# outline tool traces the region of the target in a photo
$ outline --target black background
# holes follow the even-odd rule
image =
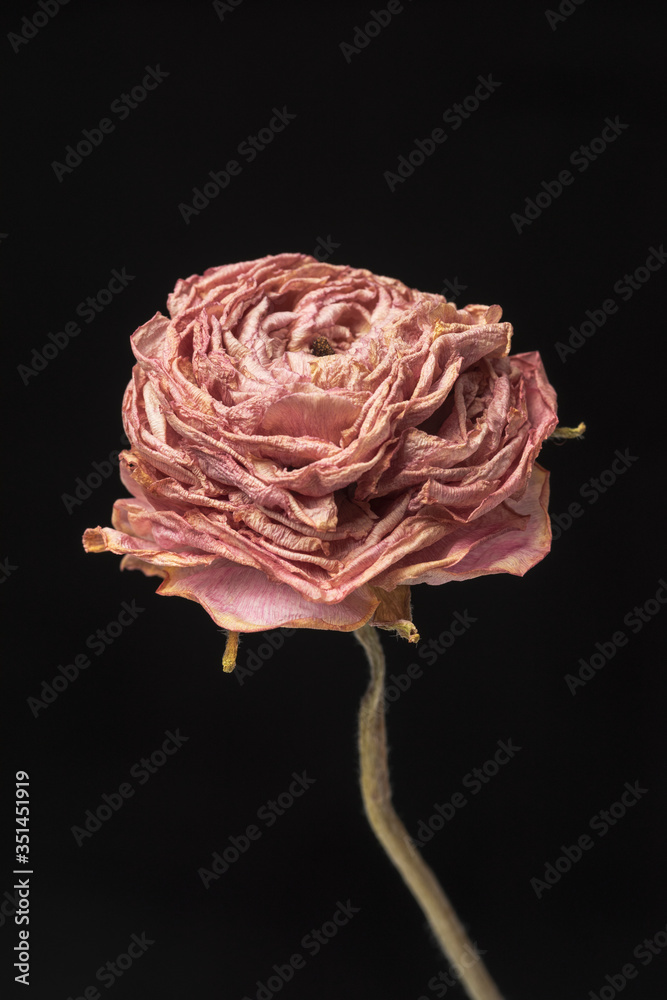
[[[390,674],[402,675],[413,661],[424,670],[388,711],[395,804],[412,835],[505,740],[522,748],[423,848],[508,1000],[557,1000],[598,995],[629,961],[638,972],[622,989],[626,1000],[659,1000],[667,983],[667,951],[643,965],[632,951],[667,928],[664,868],[664,686],[659,637],[667,615],[662,609],[633,633],[624,616],[653,598],[667,572],[662,530],[663,269],[624,298],[614,284],[640,267],[667,236],[662,197],[664,26],[641,4],[586,1],[552,27],[541,5],[409,3],[356,54],[341,49],[370,18],[371,4],[242,3],[219,16],[211,3],[70,2],[15,50],[4,41],[10,100],[3,217],[6,501],[3,588],[9,616],[4,695],[10,710],[3,803],[11,818],[13,770],[29,771],[32,800],[31,987],[15,994],[66,1000],[96,983],[96,971],[142,933],[155,943],[111,986],[113,998],[248,997],[297,951],[307,962],[279,992],[286,1000],[370,997],[415,1000],[444,995],[428,983],[445,968],[418,909],[368,829],[357,788],[356,710],[368,676],[361,649],[350,634],[298,630],[244,683],[220,670],[224,636],[196,603],[155,598],[156,580],[118,571],[117,557],[84,555],[80,540],[85,527],[110,524],[112,501],[124,494],[115,472],[68,511],[64,498],[121,444],[120,403],[133,361],[128,336],[165,304],[176,280],[216,265],[335,243],[330,258],[467,302],[499,303],[515,329],[513,351],[539,350],[558,396],[561,424],[589,426],[583,441],[544,445],[540,460],[551,472],[551,514],[578,503],[581,516],[555,535],[552,553],[523,579],[501,576],[413,590],[413,613],[423,641],[417,649],[382,632]],[[648,791],[541,899],[531,884],[635,781]],[[263,836],[205,890],[197,871],[254,822]],[[188,224],[178,209],[233,157],[243,170]],[[135,794],[79,847],[71,831],[128,779]],[[256,812],[304,770],[316,783],[269,829]],[[384,175],[440,126],[448,138],[392,192]],[[107,116],[115,129],[59,181],[52,164]],[[188,741],[142,786],[129,770],[178,728]],[[348,900],[360,910],[315,957],[300,942]],[[511,217],[568,167],[574,181],[518,233]],[[621,628],[629,642],[573,694],[565,681]],[[87,638],[117,618],[124,600],[145,609],[99,657],[86,648]],[[555,346],[612,297],[618,311],[563,361]],[[235,151],[283,107],[296,116],[251,163]],[[134,278],[89,324],[76,315],[77,305],[106,287],[114,267]],[[157,65],[169,75],[122,121],[109,107]],[[455,130],[441,117],[490,74],[501,85]],[[28,702],[85,651],[92,664],[35,715]],[[627,127],[583,172],[568,161],[617,116]],[[418,653],[465,612],[476,621],[432,667]],[[58,331],[77,318],[82,332],[26,381],[24,369]],[[14,987],[9,951],[18,933],[3,895],[4,982]],[[627,450],[633,461],[604,492],[589,484]],[[23,3],[3,13],[3,34],[15,33],[40,7]],[[266,640],[256,634],[242,642],[239,665]],[[12,890],[12,845],[3,860],[3,891]]]

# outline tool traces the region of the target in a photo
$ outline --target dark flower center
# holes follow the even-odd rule
[[[312,354],[318,357],[326,356],[335,354],[335,351],[327,338],[323,336],[319,336],[312,342],[311,347]]]

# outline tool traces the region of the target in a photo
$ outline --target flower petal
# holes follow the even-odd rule
[[[287,627],[350,631],[360,628],[371,618],[380,601],[371,587],[363,586],[336,604],[323,604],[309,601],[288,586],[271,580],[260,571],[219,558],[207,566],[162,567],[155,565],[145,565],[136,556],[126,556],[122,564],[123,569],[141,569],[148,575],[164,575],[164,581],[156,592],[165,596],[181,596],[199,602],[219,626],[232,631],[255,632],[280,627]]]

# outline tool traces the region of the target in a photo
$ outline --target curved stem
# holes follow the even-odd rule
[[[501,996],[431,869],[424,862],[392,806],[388,766],[384,704],[385,659],[376,628],[366,625],[354,633],[366,652],[371,668],[371,680],[360,706],[359,721],[359,749],[361,769],[360,781],[365,811],[372,829],[428,919],[431,928],[471,1000],[503,1000]]]

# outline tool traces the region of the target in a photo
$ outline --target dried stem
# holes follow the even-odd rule
[[[373,626],[365,625],[354,633],[366,652],[371,668],[371,680],[360,706],[359,721],[359,748],[361,771],[360,780],[365,811],[372,829],[428,919],[431,928],[471,1000],[502,1000],[501,996],[431,869],[425,864],[392,806],[389,776],[384,708],[384,687],[385,659],[377,631]]]

